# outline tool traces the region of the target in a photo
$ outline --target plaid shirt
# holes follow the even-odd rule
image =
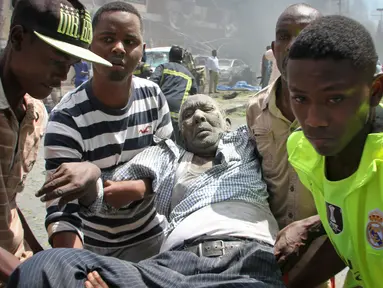
[[[40,140],[42,138],[47,119],[47,113],[42,102],[33,98],[25,94],[24,101],[25,115],[22,121],[19,122],[9,105],[4,93],[0,78],[0,153],[1,157],[0,166],[0,246],[13,254],[21,260],[25,259],[33,255],[27,243],[24,240],[24,234],[21,222],[17,212],[16,195],[23,190],[27,174],[31,171],[36,159]]]
[[[139,154],[129,162],[111,171],[103,173],[103,179],[117,181],[142,179],[147,178],[152,179],[153,190],[156,195],[155,203],[158,213],[165,215],[168,219],[170,224],[167,233],[171,232],[182,220],[192,213],[208,205],[229,200],[239,200],[269,209],[267,200],[268,196],[266,185],[262,179],[260,164],[252,142],[249,138],[247,128],[242,127],[233,132],[225,133],[221,138],[213,164],[213,167],[197,177],[189,186],[184,199],[170,212],[170,207],[175,175],[178,165],[185,151],[177,146],[170,140],[163,141],[156,146],[148,148]],[[104,207],[99,209],[108,209]]]

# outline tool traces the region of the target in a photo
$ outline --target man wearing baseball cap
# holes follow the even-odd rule
[[[45,107],[39,99],[44,99],[51,93],[53,88],[59,86],[61,81],[65,80],[70,67],[81,59],[106,65],[112,66],[109,62],[89,51],[88,47],[92,39],[92,27],[90,14],[79,1],[71,0],[17,0],[12,2],[14,8],[8,42],[4,51],[0,56],[0,135],[0,153],[1,157],[0,164],[0,281],[6,281],[9,274],[19,263],[41,249],[16,204],[16,195],[23,190],[26,177],[36,160],[39,143],[43,133],[47,119]]]

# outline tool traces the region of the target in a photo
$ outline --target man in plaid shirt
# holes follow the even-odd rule
[[[268,206],[266,186],[262,179],[260,166],[256,152],[245,127],[228,133],[228,124],[214,99],[204,95],[195,95],[188,98],[181,107],[179,120],[182,134],[185,140],[186,150],[178,147],[170,140],[166,140],[153,147],[148,148],[134,158],[128,163],[112,171],[103,173],[104,187],[104,199],[96,201],[92,210],[100,217],[104,214],[118,213],[145,197],[155,197],[156,209],[168,218],[170,226],[160,254],[154,257],[136,264],[107,257],[99,256],[88,251],[67,249],[55,249],[41,253],[22,266],[13,275],[11,284],[20,287],[54,287],[55,283],[65,283],[66,287],[84,287],[84,283],[87,279],[88,267],[97,270],[106,283],[112,287],[124,287],[125,282],[134,287],[146,287],[155,283],[156,287],[180,287],[180,282],[190,287],[220,287],[226,283],[226,287],[284,287],[281,281],[281,275],[273,254],[273,245],[278,228]],[[151,189],[136,189],[129,180],[151,179]],[[90,273],[87,285],[97,286],[98,274]],[[34,283],[24,280],[34,275]]]

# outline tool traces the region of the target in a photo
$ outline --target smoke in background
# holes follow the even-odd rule
[[[247,55],[247,52],[251,54],[251,58],[247,57],[247,62],[257,71],[259,67],[260,60],[268,45],[275,39],[275,28],[276,22],[279,16],[283,11],[286,8],[290,5],[301,2],[309,4],[322,11],[324,7],[323,0],[294,1],[288,0],[271,0],[269,1],[249,1],[251,7],[243,7],[238,12],[240,15],[240,19],[242,19],[249,22],[244,25],[239,37],[244,43],[248,42],[249,47],[241,47],[242,49],[236,48],[233,52],[234,54],[238,53],[238,57]],[[240,41],[237,46],[242,46]]]
[[[252,47],[251,52],[254,58],[252,64],[255,69],[258,64],[260,58],[266,47],[275,37],[274,33],[276,21],[281,12],[289,5],[301,2],[306,3],[316,8],[326,15],[339,13],[353,18],[360,22],[367,28],[374,38],[379,55],[383,56],[383,22],[380,26],[382,29],[378,32],[379,12],[375,9],[383,7],[383,0],[315,0],[299,1],[279,0],[269,1],[252,1],[251,9],[246,9],[238,10],[243,19],[253,19],[253,23],[244,29],[240,39],[251,37]],[[234,51],[240,52],[237,48]],[[340,1],[341,6],[338,5]]]
[[[306,0],[301,1],[287,0],[156,0],[148,2],[148,13],[161,15],[163,21],[145,23],[145,39],[149,47],[168,46],[175,44],[180,45],[192,51],[193,55],[210,55],[212,49],[217,49],[219,58],[236,58],[241,59],[251,66],[255,72],[259,72],[261,58],[267,47],[275,37],[275,27],[277,19],[283,10],[290,5],[301,2],[311,5],[319,10],[324,14],[336,14],[341,13],[352,17],[364,24],[374,37],[379,38],[377,34],[377,19],[371,16],[373,11],[381,4],[383,9],[383,0],[342,0],[340,8],[337,0]]]
[[[380,12],[376,10],[379,8],[383,8],[383,0],[350,0],[351,3],[350,8],[351,6],[350,12],[350,16],[359,21],[367,28],[374,38],[375,43],[378,54],[382,60],[383,52],[383,25],[382,20],[383,16]]]
[[[301,2],[311,5],[319,10],[324,14],[335,14],[340,13],[350,16],[359,21],[366,27],[374,37],[379,54],[383,57],[383,23],[378,26],[380,18],[377,8],[383,8],[383,0],[246,0],[124,0],[144,8],[147,15],[144,22],[145,32],[145,40],[148,47],[169,46],[176,44],[191,50],[194,55],[210,55],[212,49],[218,49],[220,58],[237,58],[241,59],[251,66],[255,71],[259,72],[261,58],[266,48],[275,37],[275,24],[280,13],[289,5]],[[9,11],[0,16],[0,47],[2,39],[4,44],[9,31],[10,8],[9,4],[11,0],[0,0],[0,11]],[[97,10],[99,6],[110,1],[104,0],[80,0],[93,11]],[[342,3],[340,10],[338,5],[339,1]]]
[[[309,0],[305,1],[283,0],[158,0],[149,2],[148,12],[152,14],[160,14],[163,21],[154,23],[150,21],[145,22],[145,40],[149,47],[168,46],[175,44],[180,45],[192,51],[193,55],[210,55],[212,49],[217,49],[220,58],[236,58],[241,59],[251,66],[255,71],[259,71],[261,58],[266,48],[275,37],[275,27],[277,19],[283,10],[290,5],[299,2],[310,4],[321,10],[327,0]]]

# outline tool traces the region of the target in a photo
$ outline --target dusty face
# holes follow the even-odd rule
[[[182,106],[180,111],[181,133],[184,138],[186,148],[188,151],[200,156],[214,156],[216,152],[221,135],[223,133],[228,129],[224,118],[216,102],[208,96],[204,95],[189,96]]]
[[[10,56],[10,64],[12,72],[14,73],[22,89],[36,99],[43,99],[51,94],[53,87],[59,87],[62,81],[66,81],[70,66],[81,60],[63,53],[52,47],[41,40],[31,32],[27,32],[22,26],[15,26],[10,33],[11,47]]]
[[[138,64],[141,60],[143,55],[143,43],[140,20],[136,15],[126,12],[115,11],[113,12],[106,12],[102,14],[100,19],[94,30],[94,35],[91,47],[92,51],[112,63],[114,67],[107,67],[95,64],[93,65],[95,73],[106,76],[110,81],[121,81],[131,76]]]
[[[337,61],[328,59],[326,60],[289,60],[287,66],[287,80],[290,92],[292,109],[294,114],[298,120],[306,137],[320,155],[327,156],[334,156],[340,153],[355,137],[365,126],[372,108],[378,105],[382,96],[381,87],[381,78],[375,81],[373,87],[371,74],[371,81],[367,80],[365,73],[354,68],[348,60]]]
[[[314,20],[320,16],[319,12],[312,8],[303,6],[298,6],[296,7],[284,12],[278,20],[275,31],[276,35],[275,41],[272,42],[272,48],[277,64],[277,66],[283,78],[286,79],[286,71],[287,58],[290,48],[301,31]]]

